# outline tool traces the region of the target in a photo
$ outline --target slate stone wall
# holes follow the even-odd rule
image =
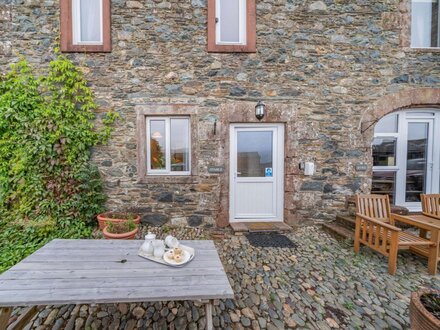
[[[106,184],[109,208],[134,210],[142,214],[144,222],[156,224],[173,223],[195,226],[227,224],[228,204],[227,174],[208,174],[208,165],[228,165],[225,137],[230,121],[255,121],[252,108],[260,98],[267,104],[270,115],[262,122],[281,121],[286,123],[286,145],[285,220],[293,225],[332,219],[335,213],[344,206],[345,196],[360,191],[368,192],[371,182],[371,151],[361,132],[363,114],[374,111],[371,107],[385,97],[425,88],[440,88],[440,52],[409,50],[409,2],[394,0],[329,0],[323,1],[289,0],[257,0],[257,54],[210,54],[206,52],[206,23],[207,13],[205,0],[112,0],[112,52],[107,54],[68,54],[69,58],[82,67],[95,93],[102,112],[109,109],[119,112],[122,117],[110,143],[94,151],[94,160],[99,166]],[[137,112],[142,111],[145,104],[189,104],[196,123],[193,145],[197,158],[191,178],[138,178],[138,163]],[[0,5],[0,68],[3,73],[22,54],[37,66],[44,66],[52,58],[59,32],[59,2],[55,0],[1,0]],[[300,161],[315,161],[317,170],[314,176],[306,177],[297,169]],[[355,164],[368,164],[369,171],[356,172]]]

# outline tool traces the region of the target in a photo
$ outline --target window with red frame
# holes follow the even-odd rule
[[[60,0],[60,15],[61,37],[61,51],[66,52],[111,52],[111,35],[110,18],[111,14],[110,7],[110,0]]]
[[[256,52],[256,11],[255,0],[208,0],[208,52]]]

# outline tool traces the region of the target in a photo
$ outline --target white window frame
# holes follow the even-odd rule
[[[219,19],[216,22],[216,45],[246,45],[247,39],[246,41],[247,33],[247,0],[239,0],[239,12],[240,10],[239,19],[239,42],[227,42],[221,41],[221,24],[222,20],[220,14],[221,10],[220,9],[220,4],[221,0],[215,0],[215,4],[216,20]]]
[[[373,166],[373,174],[374,176],[374,172],[389,172],[394,173],[394,178],[395,178],[393,195],[394,197],[394,203],[396,198],[396,193],[397,187],[396,189],[397,181],[397,173],[398,169],[399,169],[397,165],[398,155],[399,131],[400,127],[400,114],[397,114],[397,131],[393,133],[375,133],[374,135],[374,139],[379,138],[391,138],[395,139],[396,143],[395,150],[395,161],[394,159],[395,165],[393,166]],[[392,114],[392,115],[396,115],[396,114]]]
[[[387,138],[392,138],[396,140],[395,160],[395,165],[387,166],[373,166],[373,171],[396,171],[398,170],[397,161],[398,155],[397,157],[398,149],[399,137],[399,133],[379,133],[374,135],[374,139]]]
[[[410,48],[415,49],[440,49],[440,28],[437,32],[437,42],[438,46],[434,47],[430,46],[426,46],[418,47],[413,46],[412,34],[413,24],[413,20],[412,11],[411,9],[410,24]],[[439,20],[438,24],[440,25],[440,0],[437,1],[439,1],[438,12],[438,20]],[[420,2],[422,1],[413,0],[409,0],[410,2],[410,8],[412,8],[412,3],[415,2]]]
[[[81,17],[80,13],[81,11],[81,0],[72,0],[72,45],[103,45],[103,34],[104,30],[103,21],[103,0],[100,1],[100,15],[99,17],[101,29],[100,40],[94,41],[81,41]]]
[[[397,139],[395,160],[396,166],[373,166],[373,172],[395,172],[394,197],[394,203],[397,205],[407,207],[410,211],[415,212],[421,211],[421,203],[415,202],[406,202],[406,186],[407,164],[408,123],[420,122],[429,124],[428,141],[427,165],[429,168],[425,174],[425,185],[426,193],[440,193],[440,111],[437,109],[423,108],[403,110],[391,115],[398,115],[398,125],[396,133],[375,133],[373,138],[380,138],[391,137]]]
[[[147,171],[146,170],[147,175],[156,176],[164,175],[171,176],[185,176],[191,175],[191,121],[189,116],[171,116],[167,117],[163,116],[146,116],[146,135]],[[171,171],[171,119],[186,119],[188,123],[188,157],[189,171]],[[150,126],[150,122],[156,120],[165,121],[165,147],[166,163],[165,169],[151,169],[151,152],[150,154],[151,146],[151,140],[150,136],[151,132]]]

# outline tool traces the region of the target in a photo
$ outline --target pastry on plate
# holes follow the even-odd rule
[[[180,255],[174,255],[174,261],[178,263],[180,263],[184,260],[183,259],[182,255],[178,254]]]

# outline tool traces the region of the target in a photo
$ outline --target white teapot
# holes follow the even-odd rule
[[[155,240],[152,242],[153,250],[153,254],[155,258],[162,258],[165,252],[165,246],[164,241],[160,240]]]
[[[148,233],[145,237],[145,242],[142,244],[141,249],[143,251],[148,255],[153,255],[154,248],[153,243],[153,242],[156,238],[156,235],[150,232],[148,232]]]

